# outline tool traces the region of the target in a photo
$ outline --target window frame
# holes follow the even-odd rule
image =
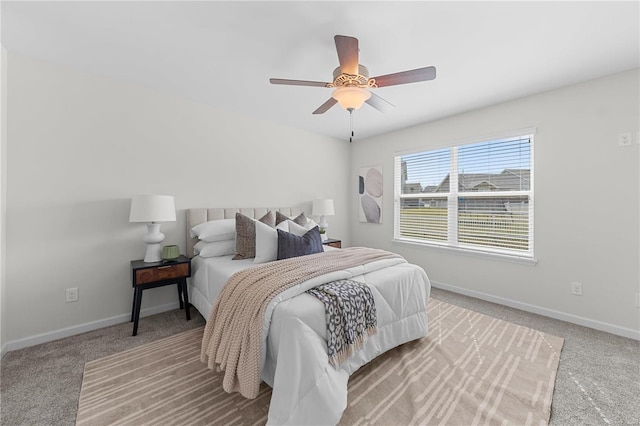
[[[534,246],[535,238],[534,228],[535,178],[534,154],[536,128],[528,128],[510,132],[498,134],[481,138],[469,138],[431,147],[421,147],[410,150],[394,152],[394,229],[393,241],[401,244],[450,250],[459,253],[484,256],[532,264],[536,263]],[[529,138],[529,190],[489,191],[459,191],[458,180],[459,176],[458,163],[458,151],[462,146],[509,139],[518,138]],[[460,197],[479,198],[496,196],[505,197],[528,196],[528,250],[509,249],[464,243],[458,242],[459,204]],[[402,194],[402,157],[408,155],[435,151],[445,149],[450,149],[449,172],[449,191],[441,193],[432,192],[426,193]],[[430,198],[441,198],[447,201],[447,241],[429,240],[400,236],[400,215],[402,200],[425,198],[425,194]]]

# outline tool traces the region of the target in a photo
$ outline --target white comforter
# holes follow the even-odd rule
[[[309,280],[291,288],[272,300],[266,312],[263,327],[263,365],[261,378],[273,388],[267,424],[299,425],[308,424],[337,424],[347,404],[347,378],[360,367],[387,350],[411,340],[425,336],[427,332],[426,304],[429,296],[430,285],[426,274],[422,268],[400,259],[388,259],[358,267],[331,273]],[[327,354],[324,306],[319,300],[304,292],[313,286],[339,279],[352,279],[366,283],[370,286],[375,299],[378,318],[378,333],[368,338],[363,348],[354,354],[337,369],[330,365]]]

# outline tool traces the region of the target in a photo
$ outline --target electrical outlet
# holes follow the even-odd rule
[[[571,294],[579,296],[583,296],[583,292],[582,283],[575,282],[571,282]]]
[[[78,300],[79,296],[79,289],[77,288],[70,288],[66,289],[65,297],[65,301],[66,303],[79,301]]]
[[[618,136],[618,145],[621,146],[631,146],[632,144],[632,135],[629,131],[625,133],[620,133]]]

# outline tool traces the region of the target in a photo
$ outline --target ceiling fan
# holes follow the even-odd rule
[[[394,106],[368,89],[432,80],[436,78],[436,69],[432,66],[370,78],[367,68],[359,63],[358,52],[358,39],[350,36],[336,35],[334,38],[340,66],[333,71],[333,83],[324,82],[271,78],[270,83],[275,84],[335,88],[332,97],[315,110],[312,114],[322,114],[338,103],[351,113],[361,107],[365,102],[371,106],[383,112]]]

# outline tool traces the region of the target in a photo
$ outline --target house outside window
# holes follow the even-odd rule
[[[459,145],[451,147],[407,153],[395,156],[395,194],[394,239],[398,241],[522,257],[533,258],[533,133],[504,138]]]

